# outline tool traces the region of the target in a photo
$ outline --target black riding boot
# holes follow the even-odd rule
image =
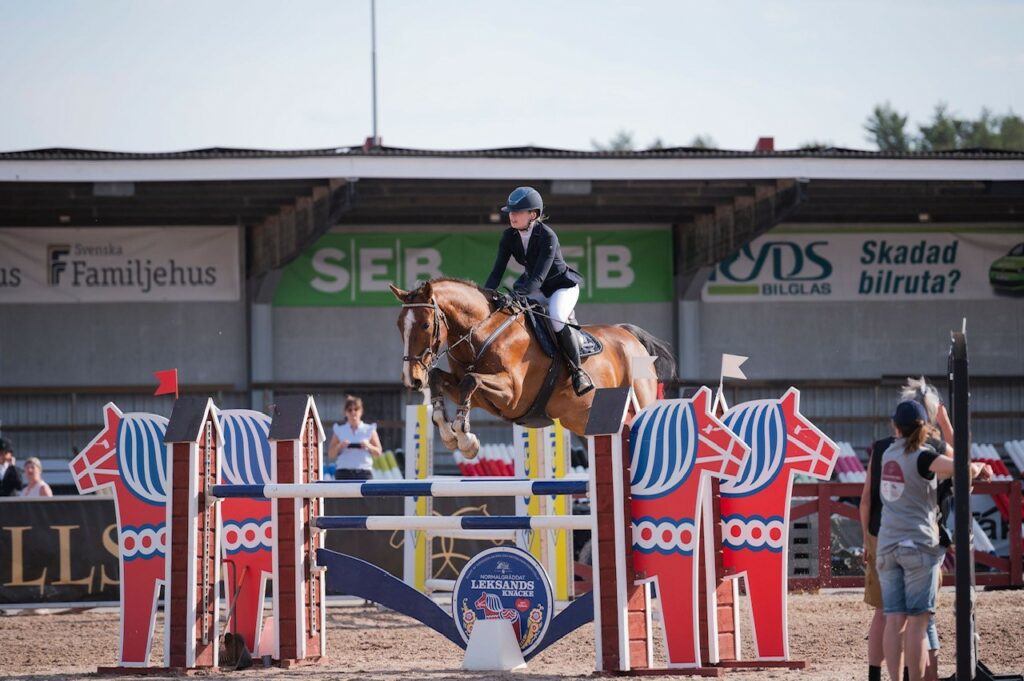
[[[568,364],[571,375],[573,389],[577,396],[582,396],[595,388],[589,376],[581,367],[580,351],[577,337],[569,326],[564,326],[558,333],[559,343]]]

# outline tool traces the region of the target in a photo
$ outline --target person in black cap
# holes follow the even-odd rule
[[[569,367],[574,391],[578,395],[584,395],[595,387],[592,380],[582,367],[578,337],[567,324],[580,294],[581,274],[565,263],[555,231],[544,223],[542,196],[533,187],[518,187],[510,194],[506,205],[501,210],[509,215],[510,226],[502,234],[495,263],[484,287],[495,290],[501,282],[510,257],[525,267],[525,271],[514,284],[513,290],[516,294],[537,300],[545,304],[551,323]]]
[[[885,622],[881,589],[875,564],[876,548],[882,508],[880,493],[881,465],[882,456],[895,440],[894,435],[876,440],[870,447],[866,478],[861,498],[860,516],[864,540],[865,584],[864,602],[875,609],[868,633],[868,681],[880,681],[883,661],[883,637]],[[927,414],[929,424],[935,427],[924,444],[935,452],[953,456],[953,450],[949,443],[953,436],[952,424],[938,392],[923,376],[919,379],[909,378],[899,391],[899,401],[914,400],[923,406]],[[948,514],[951,479],[938,484],[939,525],[940,543],[945,549],[952,543],[944,523]],[[929,654],[926,678],[930,681],[938,678],[938,653],[940,645],[937,629],[932,616],[928,624],[927,633]]]
[[[904,653],[910,681],[919,681],[924,678],[927,658],[926,648],[928,620],[935,610],[935,595],[945,548],[940,543],[938,527],[937,480],[953,477],[953,457],[937,453],[925,441],[936,434],[924,406],[915,400],[905,400],[898,404],[892,418],[896,438],[881,456],[879,487],[882,509],[877,540],[876,562],[886,620],[883,641],[884,658],[891,679],[900,679]],[[970,465],[970,477],[984,480],[992,476],[988,464],[976,462]]]
[[[12,446],[9,440],[0,438],[0,496],[15,496],[23,489],[24,483],[17,468]]]

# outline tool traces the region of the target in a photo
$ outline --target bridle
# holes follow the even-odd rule
[[[453,361],[459,364],[469,372],[473,371],[476,364],[495,339],[509,327],[520,315],[516,311],[485,339],[478,351],[474,349],[472,338],[477,329],[493,317],[498,310],[492,311],[486,318],[470,327],[468,331],[454,342],[442,349],[441,322],[445,325],[446,335],[451,329],[447,317],[432,296],[430,302],[414,303],[403,303],[402,308],[431,308],[434,313],[434,318],[430,344],[417,356],[406,355],[402,357],[404,362],[422,366],[428,375],[446,355]],[[461,361],[450,352],[462,343],[468,343],[473,356],[472,362]],[[427,357],[431,358],[428,364]]]
[[[441,342],[441,332],[439,320],[444,323],[446,330],[450,329],[446,317],[435,301],[432,297],[429,303],[403,303],[401,307],[406,308],[426,307],[432,309],[434,313],[430,344],[426,346],[418,356],[406,355],[402,357],[403,361],[420,365],[428,373],[436,367],[443,355],[440,348]],[[428,364],[426,360],[428,356],[433,360]]]

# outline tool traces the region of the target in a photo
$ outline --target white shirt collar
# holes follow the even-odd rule
[[[528,228],[524,230],[516,230],[518,231],[523,244],[524,251],[527,249],[529,241],[536,223],[535,222],[530,224]]]

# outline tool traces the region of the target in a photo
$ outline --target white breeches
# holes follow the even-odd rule
[[[556,290],[549,299],[538,290],[528,297],[534,300],[544,303],[547,307],[548,315],[553,318],[550,320],[555,333],[560,332],[572,313],[580,295],[580,289],[578,285],[570,288]]]

